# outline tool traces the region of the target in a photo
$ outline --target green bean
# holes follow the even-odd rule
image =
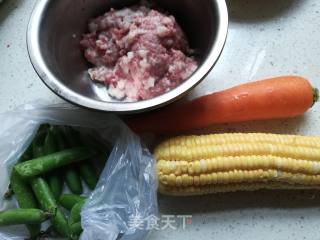
[[[73,224],[81,221],[81,210],[85,202],[85,200],[83,200],[79,202],[72,207],[70,214],[68,223],[70,227]]]
[[[67,143],[65,138],[61,130],[58,126],[53,126],[53,131],[57,145],[59,150],[63,150],[67,148]]]
[[[26,183],[16,171],[13,167],[11,183],[13,187],[15,193],[16,193],[16,198],[20,207],[23,208],[33,208],[38,206],[37,201],[32,190],[32,186],[28,185],[26,185]],[[39,131],[38,131],[37,135],[33,141],[32,144],[33,154],[32,152],[33,157],[37,157],[41,156],[44,152],[44,148],[42,142],[39,140],[43,138],[42,134],[44,133],[40,133],[41,138],[39,138]],[[41,233],[40,230],[41,227],[40,224],[36,225],[32,225],[28,224],[27,227],[29,231],[31,238],[34,239]],[[16,187],[13,186],[16,181]],[[32,197],[35,200],[31,200]]]
[[[65,176],[64,176],[68,187],[72,193],[77,194],[82,194],[83,190],[82,183],[79,174],[75,171],[74,166],[69,166],[65,171]]]
[[[52,224],[55,230],[60,234],[65,237],[69,236],[69,229],[66,218],[62,212],[58,207],[54,197],[48,185],[44,179],[40,177],[35,178],[31,180],[31,185],[34,192],[42,208],[43,209],[47,211],[51,211],[55,210],[56,212],[55,216],[51,219]]]
[[[11,209],[4,211],[0,212],[0,226],[8,225],[29,224],[39,224],[45,221],[53,215],[52,213],[45,212],[39,209],[24,209],[18,208],[20,209]]]
[[[71,238],[72,239],[78,239],[83,230],[81,224],[81,222],[76,222],[78,223],[75,223],[70,226]]]
[[[13,170],[11,177],[11,187],[15,195],[15,197],[17,201],[20,208],[24,209],[33,208],[37,208],[38,206],[37,202],[31,188],[30,187],[28,183],[21,179],[21,177]],[[40,233],[40,224],[27,224],[26,226],[29,232],[30,236],[31,239],[35,239]]]
[[[54,129],[50,128],[47,133],[44,140],[44,150],[46,154],[50,154],[56,152],[58,149],[57,143],[54,136],[53,130]]]
[[[69,166],[65,169],[64,173],[64,177],[67,185],[70,191],[75,194],[81,194],[83,191],[81,180],[79,175],[75,170],[74,166]],[[70,127],[63,127],[63,129],[60,128],[59,135],[57,135],[58,139],[58,141],[60,144],[60,149],[64,149],[68,147],[73,147],[77,146],[76,142],[74,142],[70,141],[70,138],[66,133],[70,131]],[[61,132],[64,131],[63,133]]]
[[[78,168],[77,168],[79,172],[81,177],[90,189],[94,189],[97,183],[98,179],[98,177],[95,171],[92,166],[87,161],[83,161],[78,164]],[[69,146],[75,146],[82,145],[80,139],[79,133],[71,128],[66,128],[65,131],[66,135],[68,140]]]
[[[12,190],[15,195],[15,197],[20,208],[26,209],[29,208],[37,208],[38,204],[36,199],[29,184],[22,179],[21,178],[13,168],[11,175],[10,184]],[[33,239],[37,238],[38,235],[39,237],[40,231],[40,224],[27,224],[26,226],[30,234],[30,238]],[[33,152],[32,153],[33,148],[33,144],[32,144],[27,148],[30,149],[26,151],[22,156],[19,161],[21,162],[32,158]]]
[[[70,191],[75,194],[82,194],[83,190],[81,179],[75,167],[71,165],[67,167],[64,173],[64,178],[65,176],[66,183]],[[76,132],[71,128],[69,127],[65,127],[63,128],[64,132],[64,140],[66,141],[62,142],[69,147],[74,147],[79,146],[78,142],[75,136]]]
[[[56,171],[55,171],[49,175],[47,180],[48,182],[48,184],[55,199],[58,199],[62,192],[63,188],[63,180],[61,175]]]
[[[51,222],[55,230],[60,234],[65,237],[69,237],[69,227],[67,223],[67,220],[61,210],[59,209],[55,199],[46,181],[41,177],[36,177],[31,179],[30,183],[33,191],[34,192],[36,197],[40,204],[42,209],[49,212],[55,210],[55,215],[52,219],[51,217]],[[45,154],[44,144],[41,144],[37,147],[42,150],[36,152],[41,155]],[[40,156],[35,156],[38,157]]]
[[[70,210],[74,207],[73,206],[82,201],[86,200],[86,197],[81,196],[72,194],[64,194],[60,196],[59,201],[60,205],[69,210]]]
[[[83,160],[87,158],[93,154],[88,148],[84,147],[76,147],[78,148],[73,148],[54,153],[31,160],[18,164],[14,167],[19,174],[24,178],[32,177],[43,174],[47,172],[71,163]]]
[[[33,156],[36,157],[40,156],[42,155],[43,147],[42,149],[42,144],[44,140],[46,133],[47,132],[39,132],[39,130],[35,138],[32,143],[33,152]]]
[[[11,185],[12,189],[14,192],[19,205],[22,208],[37,208],[37,202],[31,189],[27,182],[22,179],[21,178],[16,172],[17,171],[13,171],[11,177]]]
[[[47,179],[48,181],[49,186],[53,195],[56,198],[54,199],[58,199],[62,192],[63,188],[63,182],[58,171],[51,172]],[[54,127],[50,127],[50,128],[47,135],[45,139],[44,145],[44,149],[47,155],[58,151],[59,150],[57,142],[55,137],[55,133],[56,129]]]
[[[49,211],[53,211],[54,207],[55,209],[57,205],[55,200],[52,196],[52,195],[51,191],[46,182],[42,177],[38,177],[31,180],[31,182],[32,188],[40,204],[43,209]]]
[[[80,162],[82,163],[78,165],[80,166],[78,167],[80,175],[89,188],[92,190],[94,189],[98,181],[98,176],[91,164],[90,165],[87,161],[85,162]]]

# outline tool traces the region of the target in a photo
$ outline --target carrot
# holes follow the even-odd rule
[[[135,131],[139,133],[144,132],[167,133],[180,132],[207,127],[214,124],[238,122],[253,120],[262,120],[288,118],[301,115],[307,111],[319,98],[318,90],[313,88],[307,80],[301,77],[291,76],[284,76],[270,79],[252,82],[234,87],[220,92],[213,93],[179,105],[169,106],[164,109],[142,115],[132,118],[127,121],[128,125]]]

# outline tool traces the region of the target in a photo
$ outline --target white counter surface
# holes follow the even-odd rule
[[[227,0],[230,13],[230,28],[226,46],[218,63],[207,79],[196,88],[191,95],[196,96],[209,92],[220,90],[242,83],[278,75],[296,74],[306,77],[316,86],[320,87],[320,2],[316,0]],[[266,239],[300,239],[320,239],[320,193],[315,191],[261,191],[253,193],[237,193],[188,198],[169,198],[160,196],[159,201],[161,214],[168,215],[192,215],[192,224],[188,224],[185,230],[180,226],[177,230],[167,229],[153,232],[149,238],[153,240],[168,239],[233,239]],[[5,0],[0,6],[0,112],[12,109],[23,103],[42,98],[52,102],[62,102],[38,78],[29,61],[26,48],[25,35],[28,19],[36,0]],[[317,104],[310,112],[303,117],[282,121],[271,121],[215,126],[211,131],[220,132],[231,131],[289,133],[311,135],[320,135],[320,104]]]

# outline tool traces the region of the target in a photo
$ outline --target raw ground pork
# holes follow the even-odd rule
[[[89,33],[84,35],[81,44],[85,50],[85,58],[95,66],[89,70],[89,74],[92,80],[101,82],[107,85],[109,95],[119,100],[134,101],[149,99],[168,91],[176,87],[190,76],[197,68],[197,63],[192,57],[188,57],[191,52],[186,37],[173,16],[168,16],[158,11],[143,6],[116,10],[112,9],[104,15],[90,21],[89,26]]]

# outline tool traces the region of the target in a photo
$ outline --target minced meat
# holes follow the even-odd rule
[[[162,94],[176,87],[189,77],[197,68],[197,63],[193,58],[188,56],[191,52],[185,35],[173,16],[168,16],[158,11],[142,6],[116,10],[112,9],[103,15],[90,21],[89,26],[89,33],[84,35],[81,44],[85,50],[85,58],[95,66],[88,71],[92,80],[104,83],[107,86],[109,95],[120,100],[133,101],[149,99]]]

